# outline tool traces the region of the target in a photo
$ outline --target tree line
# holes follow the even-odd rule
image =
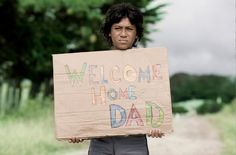
[[[171,91],[172,101],[175,102],[183,101],[193,99],[207,99],[216,100],[217,98],[221,98],[222,102],[227,103],[228,103],[235,97],[236,79],[235,77],[224,76],[218,75],[192,75],[184,73],[179,73],[172,75],[170,79]]]

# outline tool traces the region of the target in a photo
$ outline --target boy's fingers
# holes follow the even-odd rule
[[[148,136],[154,138],[160,138],[165,135],[163,132],[162,133],[160,129],[152,129],[148,132],[150,133],[147,133]]]
[[[156,134],[155,130],[152,130],[152,138],[155,138],[155,132]]]
[[[70,138],[69,141],[69,143],[75,143],[76,142],[76,138],[72,137],[74,138]]]
[[[74,138],[71,138],[67,141],[70,143],[79,143],[85,141],[83,140],[87,140],[89,139],[84,139],[78,138],[72,137]]]

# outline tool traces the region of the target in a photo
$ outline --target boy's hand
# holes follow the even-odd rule
[[[84,141],[86,139],[82,139],[73,137],[74,138],[69,139],[68,142],[71,143],[80,143]]]
[[[162,138],[165,134],[163,132],[162,133],[160,129],[154,129],[150,130],[149,134],[148,135],[147,133],[148,137],[157,138]]]

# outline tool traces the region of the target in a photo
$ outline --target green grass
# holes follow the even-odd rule
[[[203,104],[204,100],[200,99],[193,99],[191,100],[179,102],[174,103],[174,105],[179,106],[181,106],[185,108],[189,111],[194,111],[200,106]]]
[[[225,106],[221,112],[217,113],[218,114],[209,115],[209,118],[213,123],[219,130],[220,134],[220,137],[223,143],[223,146],[222,155],[235,155],[236,153],[236,113],[236,99],[234,99],[234,101],[230,104]]]
[[[34,101],[31,101],[27,107],[23,109],[19,112],[11,112],[11,115],[6,116],[0,119],[0,138],[1,136],[0,145],[0,154],[5,155],[52,155],[59,154],[66,151],[77,150],[84,146],[86,144],[71,144],[67,142],[63,141],[56,141],[54,133],[54,126],[52,108],[51,101],[47,104],[43,105],[38,104]]]

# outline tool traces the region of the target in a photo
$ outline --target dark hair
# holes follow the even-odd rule
[[[139,40],[142,38],[143,34],[143,16],[140,10],[134,6],[128,3],[119,3],[121,4],[116,4],[109,8],[106,14],[105,20],[101,28],[101,32],[104,36],[110,45],[112,45],[112,41],[109,35],[110,34],[112,25],[121,21],[121,19],[126,18],[126,17],[130,20],[131,24],[135,26],[136,27],[137,35],[138,38],[135,40],[133,45],[135,48],[137,40]]]

